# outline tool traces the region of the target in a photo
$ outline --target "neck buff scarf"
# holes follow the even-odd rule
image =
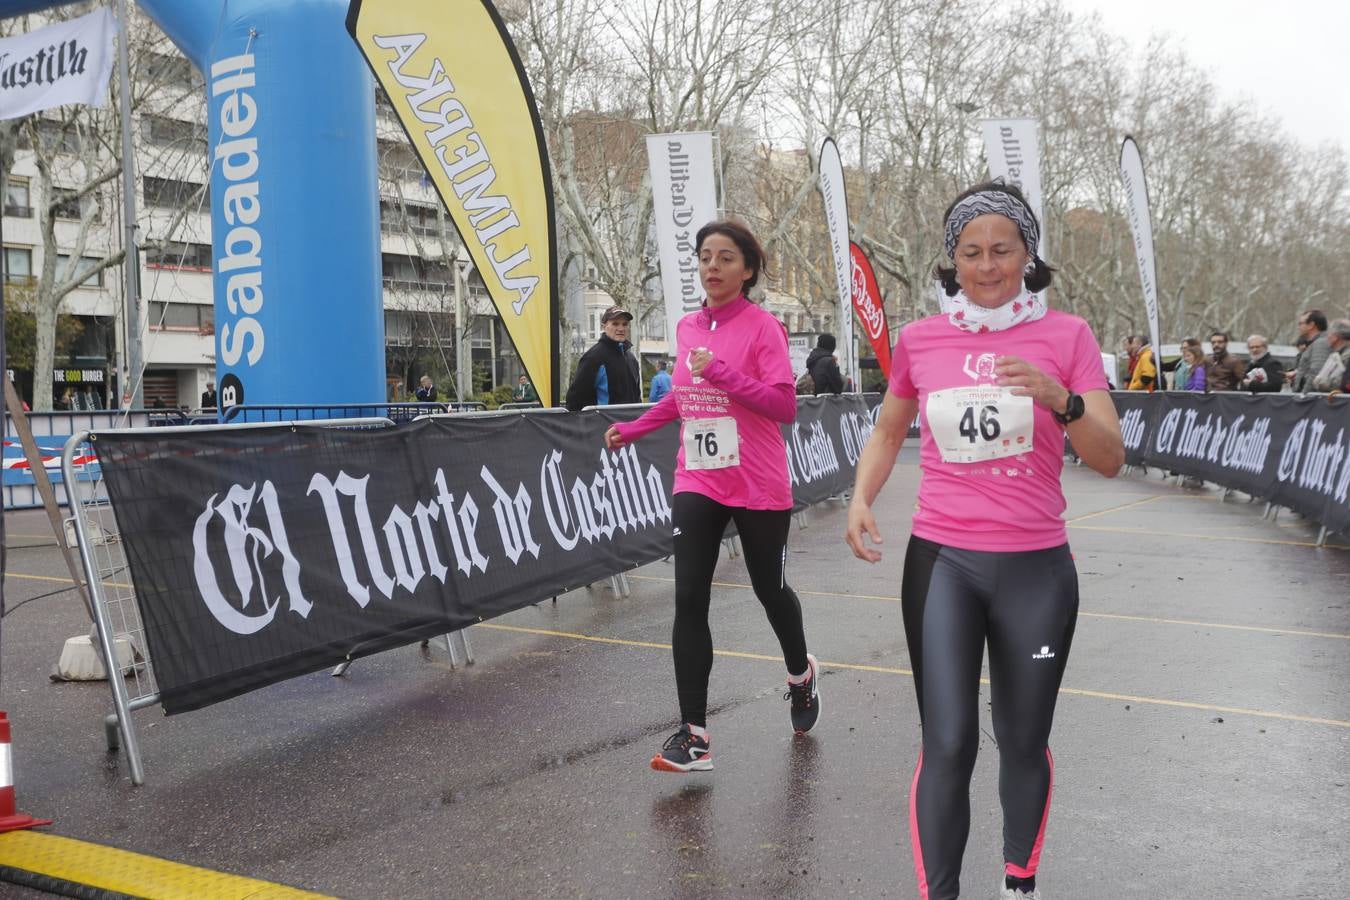
[[[949,322],[961,330],[972,333],[985,333],[1005,330],[1019,324],[1035,321],[1043,317],[1047,310],[1042,299],[1023,288],[1017,295],[999,307],[989,308],[978,305],[969,300],[962,291],[945,299]]]

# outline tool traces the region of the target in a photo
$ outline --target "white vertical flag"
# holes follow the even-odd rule
[[[1041,238],[1035,253],[1044,260],[1046,253],[1046,226],[1042,210],[1042,189],[1039,165],[1039,143],[1038,120],[1029,118],[983,119],[982,126],[988,163],[991,176],[1015,185],[1021,190],[1041,226]]]
[[[1126,212],[1133,237],[1150,330],[1150,336],[1155,355],[1159,352],[1160,340],[1158,298],[1150,208],[1142,160],[1137,144],[1132,137],[1128,136],[1123,140],[1119,163],[1122,181],[1126,195]]]
[[[673,353],[677,322],[682,316],[699,308],[703,294],[698,272],[695,238],[699,228],[718,217],[714,174],[713,135],[709,132],[646,135],[646,139],[653,196],[653,224],[659,257],[667,327],[667,340]]]
[[[835,272],[838,295],[838,327],[837,342],[843,374],[852,381],[854,391],[859,384],[856,366],[856,349],[854,345],[852,296],[851,291],[852,263],[849,244],[849,225],[843,168],[838,148],[832,138],[826,138],[821,147],[819,163],[820,185]]]
[[[100,107],[104,105],[114,56],[112,40],[118,29],[115,17],[107,7],[101,7],[88,15],[47,26],[26,34],[0,40],[0,119],[12,119],[57,106],[75,103]]]

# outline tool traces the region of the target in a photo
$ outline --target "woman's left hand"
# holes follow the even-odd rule
[[[1065,409],[1070,391],[1031,364],[1015,356],[1001,356],[996,359],[995,371],[1000,386],[1011,388],[1014,395],[1031,397],[1034,403],[1053,412],[1061,412]]]

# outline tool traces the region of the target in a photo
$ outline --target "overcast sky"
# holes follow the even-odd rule
[[[1192,62],[1209,72],[1224,99],[1239,100],[1245,97],[1282,120],[1288,134],[1308,144],[1334,140],[1350,157],[1350,3],[1345,0],[1282,0],[1275,2],[1196,0],[1063,0],[1070,9],[1086,13],[1100,12],[1106,29],[1131,41],[1138,49],[1154,33],[1170,34],[1179,40]]]

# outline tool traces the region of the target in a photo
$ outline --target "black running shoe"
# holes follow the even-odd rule
[[[821,703],[818,685],[818,666],[815,657],[807,653],[809,677],[805,682],[798,684],[789,683],[789,688],[783,699],[791,701],[791,719],[795,732],[800,735],[810,731],[818,721]]]
[[[713,769],[709,739],[693,735],[687,726],[683,726],[665,742],[662,752],[654,756],[650,763],[653,770],[685,773],[695,771],[705,771]]]

